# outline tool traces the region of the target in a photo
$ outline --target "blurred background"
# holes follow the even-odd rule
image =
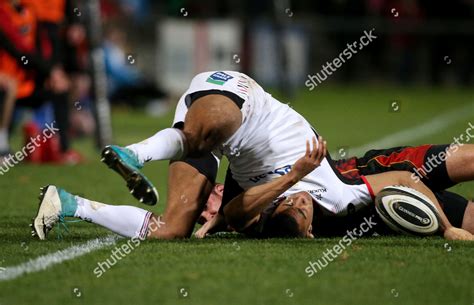
[[[308,91],[306,80],[323,69],[323,65],[339,56],[347,46],[371,30],[377,38],[348,60],[320,86],[353,86],[362,85],[467,89],[472,87],[474,62],[474,0],[435,1],[425,0],[333,0],[329,1],[293,0],[223,0],[201,1],[167,0],[0,0],[0,103],[1,107],[0,142],[0,156],[7,157],[21,146],[25,147],[38,134],[45,143],[24,156],[31,163],[79,164],[86,159],[72,144],[78,138],[92,138],[97,148],[114,141],[112,123],[116,117],[110,113],[137,111],[153,118],[160,118],[169,114],[195,74],[208,70],[239,70],[249,75],[266,88],[289,102],[302,91]],[[48,122],[54,122],[59,131],[50,139],[41,134]],[[19,142],[12,148],[12,138]]]

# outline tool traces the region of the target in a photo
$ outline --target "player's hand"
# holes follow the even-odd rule
[[[217,215],[210,220],[203,224],[200,229],[197,230],[194,234],[195,237],[201,239],[205,237],[210,234],[214,233],[219,230],[219,227],[221,227],[225,226],[225,217],[222,215],[218,213]]]
[[[319,137],[318,142],[316,142],[316,137],[312,137],[312,150],[309,141],[306,141],[306,152],[303,157],[296,161],[292,168],[292,172],[296,175],[298,180],[302,179],[305,176],[310,173],[320,165],[326,155],[326,148],[327,144],[322,137]]]
[[[467,231],[466,230],[454,227],[450,227],[444,231],[444,237],[448,240],[467,240],[474,241],[474,235]]]

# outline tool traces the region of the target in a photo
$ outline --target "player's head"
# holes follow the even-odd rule
[[[291,237],[295,238],[299,237],[308,238],[314,238],[312,233],[313,207],[312,197],[306,192],[300,192],[287,197],[283,202],[281,202],[266,224],[264,229],[265,233],[268,237]]]
[[[216,216],[218,212],[221,205],[224,188],[224,185],[222,184],[217,183],[214,187],[209,197],[205,207],[198,220],[198,224],[203,224],[209,221]]]

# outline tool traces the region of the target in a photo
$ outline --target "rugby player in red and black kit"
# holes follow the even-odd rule
[[[359,179],[362,174],[367,176],[392,171],[402,171],[407,172],[409,179],[405,183],[415,183],[421,181],[434,193],[447,217],[453,226],[462,228],[474,234],[474,203],[455,193],[445,190],[461,182],[474,180],[474,145],[452,144],[450,145],[424,145],[416,147],[397,147],[388,149],[370,150],[361,157],[354,157],[347,159],[333,161],[333,165],[343,178],[348,180]],[[359,211],[349,209],[349,213],[342,217],[328,215],[307,193],[302,192],[284,198],[279,197],[271,204],[261,209],[258,217],[254,214],[243,216],[239,213],[239,219],[233,221],[238,223],[239,230],[252,236],[263,237],[296,237],[321,236],[340,236],[346,234],[370,217],[374,217],[373,226],[365,232],[368,236],[374,233],[387,234],[392,233],[375,212],[374,205]],[[201,237],[216,231],[216,218],[197,231],[196,236]],[[235,209],[228,207],[225,214],[235,214]],[[230,181],[226,188],[236,189],[235,185]],[[224,196],[223,204],[220,211],[230,200]],[[226,219],[235,219],[234,215],[226,215]],[[303,213],[295,212],[302,207]],[[324,194],[324,189],[318,191]]]

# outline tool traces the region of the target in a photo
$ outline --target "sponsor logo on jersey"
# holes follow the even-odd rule
[[[321,188],[319,189],[315,189],[307,191],[311,194],[322,193],[326,193],[327,191],[327,189],[325,188]]]
[[[322,194],[327,192],[327,189],[325,188],[320,188],[318,189],[308,190],[307,192],[311,194],[316,200],[321,201],[323,197]]]
[[[216,72],[211,75],[210,75],[206,81],[206,82],[218,85],[223,85],[229,80],[233,78],[233,76],[231,76],[223,72]]]
[[[314,194],[314,196],[317,201],[321,201],[323,197],[322,196],[321,194]]]
[[[249,80],[246,78],[241,76],[241,77],[238,78],[237,83],[237,88],[239,92],[243,94],[248,98],[249,84]]]
[[[291,170],[292,165],[287,165],[282,167],[281,167],[263,174],[250,178],[249,180],[255,183],[268,176],[268,175],[275,174],[282,176],[290,172]]]

